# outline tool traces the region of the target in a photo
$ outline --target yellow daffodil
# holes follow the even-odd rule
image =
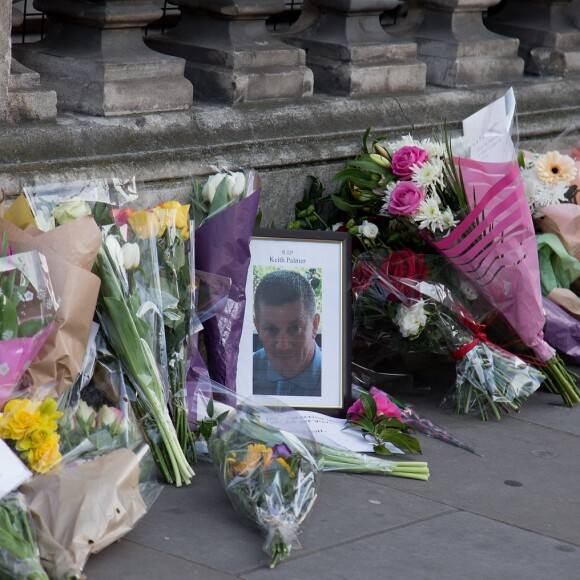
[[[161,226],[158,216],[153,210],[138,210],[128,217],[128,222],[131,228],[137,237],[141,239],[147,239],[157,237]]]
[[[236,462],[235,457],[228,458],[228,462],[232,471],[233,475],[240,475],[245,476],[249,474],[259,466],[261,465],[265,468],[269,467],[272,461],[272,449],[263,444],[250,444],[247,449],[245,456],[240,462]]]
[[[39,473],[46,473],[52,469],[62,458],[59,448],[59,436],[54,432],[45,442],[42,446],[30,449],[25,455],[25,458],[29,466],[35,471]]]
[[[63,416],[63,412],[59,411],[56,400],[52,398],[46,398],[40,403],[39,410],[42,416],[42,422],[47,425],[56,430],[57,426],[57,421]]]
[[[570,157],[562,154],[557,151],[551,151],[539,157],[535,164],[536,173],[539,179],[547,183],[554,184],[560,183],[569,184],[573,181],[577,173],[577,169],[574,160]]]

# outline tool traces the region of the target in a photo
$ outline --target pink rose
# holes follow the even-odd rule
[[[409,179],[412,174],[412,169],[414,165],[420,166],[429,159],[426,151],[416,146],[403,146],[392,155],[391,166],[392,173],[404,179]]]
[[[392,403],[386,394],[373,386],[370,390],[377,408],[375,419],[382,417],[393,417],[402,422],[402,418],[400,410],[396,404]],[[359,398],[347,411],[347,416],[351,422],[355,422],[359,419],[364,416],[364,408],[362,403]]]
[[[409,215],[415,212],[425,197],[423,191],[418,188],[413,182],[400,181],[391,193],[388,205],[388,213],[395,215]]]

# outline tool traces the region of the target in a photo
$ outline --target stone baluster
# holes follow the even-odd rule
[[[524,62],[518,55],[518,40],[493,33],[483,24],[483,14],[491,6],[498,4],[500,0],[410,0],[408,21],[413,22],[413,26],[406,25],[389,27],[389,32],[414,41],[418,44],[418,58],[427,64],[427,82],[439,86],[462,88],[499,84],[511,83],[523,77]]]
[[[185,75],[193,83],[195,96],[204,99],[222,100],[230,103],[255,102],[276,99],[294,99],[312,96],[313,74],[305,65],[305,54],[303,50],[288,45],[273,37],[266,28],[266,21],[270,16],[285,11],[285,0],[171,0],[181,8],[181,18],[177,26],[164,35],[148,36],[146,41],[149,46],[163,53],[180,56],[186,59]]]
[[[394,38],[385,32],[380,23],[380,14],[399,5],[397,0],[310,0],[305,5],[302,16],[284,37],[286,41],[307,50],[307,65],[314,73],[315,90],[338,95],[357,96],[423,91],[426,83],[426,66],[417,60],[417,47],[415,43]]]
[[[8,120],[14,123],[22,121],[33,121],[37,120],[46,121],[56,119],[57,105],[56,93],[51,90],[45,90],[41,87],[39,74],[27,68],[12,57],[10,68],[8,96]],[[12,11],[12,29],[22,24],[24,17],[21,11],[13,6]]]
[[[192,86],[184,77],[184,63],[182,59],[161,55],[148,48],[143,41],[143,27],[159,18],[162,10],[150,0],[34,0],[34,7],[45,13],[48,19],[48,32],[41,42],[14,45],[14,56],[21,63],[40,74],[43,86],[57,91],[59,108],[95,115],[105,116],[188,109],[192,102]]]
[[[580,72],[580,30],[575,22],[580,23],[580,4],[576,2],[571,4],[570,0],[508,0],[503,9],[488,17],[485,22],[488,28],[500,34],[516,37],[520,40],[519,54],[524,59],[526,72],[537,75],[560,76]]]

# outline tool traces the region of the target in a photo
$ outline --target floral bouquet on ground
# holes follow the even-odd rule
[[[191,365],[195,369],[190,378],[190,389],[194,388],[193,377],[207,372],[213,381],[235,390],[238,355],[246,301],[245,288],[250,259],[249,245],[258,214],[261,186],[261,179],[254,170],[244,172],[222,172],[211,176],[204,182],[195,180],[190,201],[190,217],[195,221],[195,268],[200,271],[230,279],[231,283],[228,299],[223,310],[206,322],[202,332],[207,358],[207,367],[197,352],[192,353],[195,358]]]
[[[159,264],[157,250],[157,237],[161,223],[153,210],[141,210],[137,212],[125,212],[115,215],[116,223],[108,226],[103,226],[103,243],[94,268],[101,279],[101,286],[97,311],[103,332],[130,379],[135,395],[133,404],[157,463],[166,481],[178,485],[189,484],[194,473],[184,453],[168,410],[169,392],[167,369],[168,360],[166,346]]]
[[[56,310],[58,306],[50,281],[47,264],[43,256],[35,251],[12,255],[5,236],[0,238],[0,407],[9,398],[52,331],[54,324]]]
[[[390,253],[384,260],[369,254],[363,254],[355,267],[355,276],[358,281],[355,291],[354,313],[355,325],[364,325],[366,316],[382,316],[385,325],[398,329],[399,334],[408,341],[426,340],[430,343],[445,345],[450,355],[456,362],[456,386],[451,398],[457,413],[467,413],[477,408],[482,419],[487,419],[490,412],[498,420],[501,416],[500,411],[518,410],[523,401],[540,387],[543,375],[512,354],[500,348],[488,340],[481,325],[477,323],[464,305],[443,282],[437,280],[433,273],[429,274],[426,257],[407,251]],[[408,266],[408,277],[397,276],[398,264],[402,259]],[[432,256],[431,261],[438,260]]]
[[[282,433],[266,421],[264,415],[281,412],[294,413],[289,409],[260,408],[254,405],[250,407],[238,409],[235,414],[229,415],[216,427],[209,440],[208,445],[210,458],[217,468],[220,479],[228,496],[238,513],[261,530],[266,537],[264,550],[268,556],[270,567],[274,568],[278,562],[288,556],[293,546],[298,546],[299,527],[310,511],[317,496],[316,489],[321,466],[320,452],[306,424],[294,416],[294,433]],[[209,406],[208,413],[211,417],[213,409]]]

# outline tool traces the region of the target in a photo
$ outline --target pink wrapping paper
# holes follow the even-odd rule
[[[450,234],[441,240],[430,242],[440,253],[470,280],[474,283],[511,325],[525,344],[532,349],[539,360],[546,361],[553,357],[556,352],[544,341],[542,329],[544,324],[538,257],[534,229],[517,162],[487,163],[460,158],[455,163],[461,170],[471,210]]]

